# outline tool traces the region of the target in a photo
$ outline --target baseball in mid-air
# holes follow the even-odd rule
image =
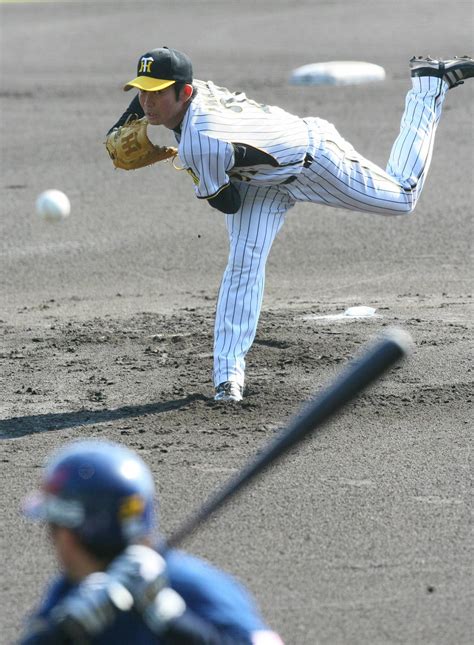
[[[59,221],[69,216],[71,208],[70,200],[64,192],[54,189],[50,189],[43,192],[37,197],[36,204],[36,213],[43,219],[49,221]]]

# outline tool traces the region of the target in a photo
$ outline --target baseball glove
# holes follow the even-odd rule
[[[116,168],[120,168],[126,170],[132,170],[137,169],[165,160],[175,157],[178,151],[176,147],[160,146],[154,145],[147,136],[147,130],[148,122],[146,118],[141,118],[127,123],[109,133],[105,142],[106,148]]]

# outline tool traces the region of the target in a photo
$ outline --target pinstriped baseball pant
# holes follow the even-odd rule
[[[214,385],[227,380],[232,380],[244,385],[245,357],[254,340],[262,303],[265,277],[265,266],[273,242],[284,221],[285,213],[298,201],[308,201],[334,207],[386,215],[398,215],[412,213],[421,193],[431,159],[436,129],[438,124],[447,87],[443,81],[434,77],[412,78],[413,88],[407,96],[399,134],[393,146],[386,171],[359,155],[349,143],[342,138],[332,124],[320,119],[306,119],[312,141],[309,152],[314,160],[308,168],[304,168],[293,183],[276,186],[260,186],[247,183],[236,183],[242,199],[241,209],[234,215],[225,215],[230,247],[228,262],[219,291],[216,315],[214,341]]]

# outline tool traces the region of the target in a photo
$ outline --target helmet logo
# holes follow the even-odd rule
[[[145,502],[141,496],[135,494],[128,497],[123,500],[120,505],[119,510],[119,516],[122,521],[130,520],[139,516],[144,512],[145,508]]]

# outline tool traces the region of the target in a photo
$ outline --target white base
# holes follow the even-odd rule
[[[298,68],[293,71],[290,78],[290,83],[296,85],[343,85],[358,84],[384,80],[386,75],[383,67],[372,63],[356,61],[332,61],[328,62],[308,64]]]

